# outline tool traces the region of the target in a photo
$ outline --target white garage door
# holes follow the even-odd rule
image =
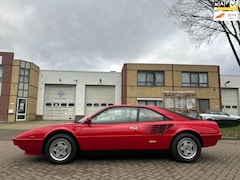
[[[76,87],[73,85],[46,85],[45,88],[44,106],[44,110],[43,119],[46,120],[74,120],[75,118],[75,101]]]
[[[105,106],[113,105],[115,102],[115,86],[86,86],[86,98],[85,111],[85,115],[89,115],[94,113],[101,109],[107,107]]]
[[[238,93],[237,89],[223,89],[221,90],[222,96],[222,110],[230,114],[234,115],[238,115],[239,113],[238,107],[239,109],[238,100]]]

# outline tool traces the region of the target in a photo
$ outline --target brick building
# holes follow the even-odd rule
[[[36,118],[37,95],[38,89],[39,67],[32,63],[26,61],[20,60],[14,60],[14,53],[8,52],[0,52],[0,122],[7,122],[5,121],[11,122],[17,120],[21,121],[28,120],[35,120]]]
[[[231,113],[238,115],[239,111],[239,80],[240,76],[223,76],[220,84],[220,77],[219,66],[199,65],[161,64],[139,64],[127,63],[123,65],[122,72],[95,72],[73,71],[52,71],[40,70],[38,66],[33,63],[22,60],[14,59],[14,53],[8,52],[0,52],[0,122],[7,122],[31,120],[73,120],[92,113],[108,105],[124,103],[131,104],[149,104],[163,107],[163,96],[165,91],[192,91],[196,94],[199,110],[201,113],[209,109],[214,110],[220,110],[223,108]]]
[[[133,104],[147,104],[156,105],[161,107],[163,100],[163,91],[194,91],[196,94],[199,106],[199,111],[203,112],[208,109],[221,109],[221,94],[220,81],[219,66],[193,65],[162,64],[132,64],[128,63],[123,65],[122,72],[122,103]]]

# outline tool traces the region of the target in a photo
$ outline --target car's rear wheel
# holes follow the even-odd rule
[[[68,163],[70,162],[76,157],[77,153],[77,145],[75,140],[69,135],[62,133],[52,136],[47,142],[45,148],[45,154],[48,160],[53,163],[62,164]]]
[[[195,136],[189,133],[185,133],[178,135],[173,141],[171,147],[171,155],[177,160],[181,162],[192,162],[196,161],[201,153],[201,144],[198,138]]]

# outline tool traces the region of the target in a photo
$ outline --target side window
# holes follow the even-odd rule
[[[156,121],[167,120],[168,118],[156,112],[149,109],[144,108],[140,108],[139,117],[139,121],[141,122],[145,122]]]
[[[104,111],[99,114],[98,114],[94,117],[92,119],[91,123],[94,124],[110,124],[123,123],[136,122],[137,116],[137,108],[127,107],[113,107],[115,108],[111,108]]]

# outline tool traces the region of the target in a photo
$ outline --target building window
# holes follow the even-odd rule
[[[182,86],[185,87],[208,87],[208,73],[206,72],[182,72]]]
[[[75,104],[73,103],[69,103],[69,107],[74,107]]]
[[[163,107],[163,100],[146,100],[148,99],[144,100],[145,99],[141,100],[138,100],[138,104],[147,105],[151,105],[159,107]]]
[[[137,82],[138,86],[164,86],[164,72],[162,71],[138,71],[137,79],[138,77]]]
[[[19,81],[18,96],[21,97],[28,97],[29,86],[30,72],[30,63],[28,62],[21,61],[20,68]]]
[[[0,95],[1,97],[2,85],[2,79],[3,69],[1,65],[0,66]]]
[[[94,107],[99,107],[99,103],[94,103]]]

